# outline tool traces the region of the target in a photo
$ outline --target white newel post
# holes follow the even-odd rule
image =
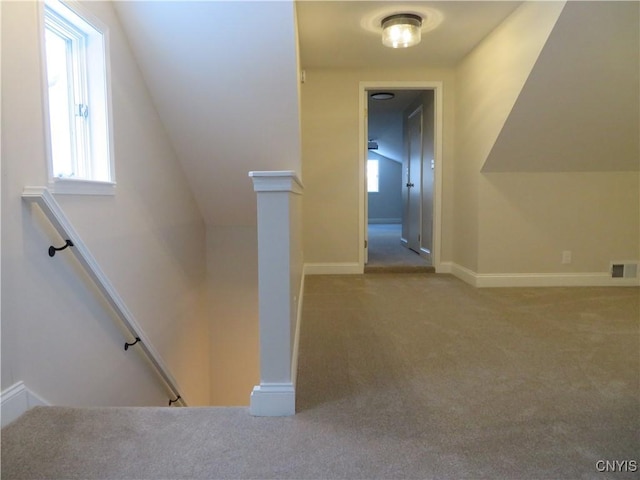
[[[260,375],[260,384],[254,387],[250,400],[250,414],[257,416],[286,416],[295,414],[295,391],[292,371],[293,335],[296,318],[295,303],[292,297],[292,281],[296,250],[301,247],[295,244],[298,238],[297,229],[299,197],[302,193],[302,184],[293,171],[267,171],[263,172],[250,172],[257,198],[258,263],[259,295]]]

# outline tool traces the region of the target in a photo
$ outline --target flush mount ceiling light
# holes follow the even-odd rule
[[[393,48],[406,48],[420,43],[421,39],[422,16],[408,13],[401,13],[385,17],[381,22],[382,30],[382,41],[383,45]]]
[[[370,2],[382,5],[381,7],[372,10],[367,13],[361,18],[360,23],[361,28],[374,35],[379,39],[383,21],[389,17],[396,15],[405,8],[393,5],[400,2],[391,1],[389,2]],[[420,30],[422,35],[426,34],[438,28],[444,22],[444,15],[440,10],[424,5],[424,2],[410,2],[404,11],[421,18],[421,25]]]
[[[377,100],[387,100],[395,98],[395,94],[391,92],[378,92],[370,95],[371,98]]]

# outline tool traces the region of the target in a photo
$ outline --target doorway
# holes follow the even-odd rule
[[[360,128],[362,185],[361,206],[361,233],[363,249],[360,255],[363,271],[372,271],[385,266],[399,271],[438,270],[440,222],[439,210],[440,204],[438,185],[440,181],[441,85],[437,82],[394,83],[384,82],[360,82],[362,115]],[[387,93],[378,101],[371,100],[371,94]],[[372,183],[378,183],[380,191],[370,192]],[[395,190],[389,194],[389,183],[394,184]],[[375,182],[370,182],[372,173],[376,175]],[[377,168],[371,169],[372,161],[377,163]]]

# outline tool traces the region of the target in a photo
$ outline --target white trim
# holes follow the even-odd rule
[[[180,403],[186,406],[187,402],[183,391],[175,379],[126,305],[74,228],[53,196],[45,187],[25,187],[22,196],[24,201],[38,204],[63,240],[72,240],[74,246],[68,250],[81,264],[119,318],[122,324],[131,335],[130,341],[137,337],[141,339],[139,346],[135,348],[142,352],[153,366],[171,394],[173,398],[180,396]]]
[[[473,271],[467,268],[462,266],[455,263],[448,264],[449,272],[461,280],[477,288],[477,274]]]
[[[301,194],[304,187],[296,172],[290,170],[286,171],[250,171],[248,176],[252,178],[255,192],[291,192],[295,194]]]
[[[420,256],[426,260],[430,263],[431,263],[432,257],[431,252],[430,250],[426,248],[420,247]]]
[[[49,182],[49,192],[56,194],[92,195],[115,195],[116,185],[114,182],[102,182],[89,180],[73,179],[56,178]]]
[[[366,129],[367,107],[367,90],[383,88],[387,89],[434,90],[435,110],[434,141],[434,161],[435,171],[433,201],[433,231],[432,262],[437,272],[440,268],[441,256],[442,208],[443,132],[443,81],[360,81],[359,86],[359,109],[358,113],[359,123],[359,166],[358,191],[359,205],[358,214],[359,230],[358,239],[359,245],[358,264],[363,273],[365,262],[365,243],[367,226],[365,213],[366,203],[365,197],[367,193],[365,187],[365,166],[368,155]]]
[[[4,390],[0,395],[1,400],[0,407],[1,427],[3,428],[17,419],[30,409],[36,406],[46,406],[50,404],[40,397],[26,388],[23,382],[19,382]]]
[[[260,385],[254,387],[250,400],[250,413],[255,416],[286,416],[295,414],[294,364],[297,369],[297,341],[301,311],[293,311],[301,306],[300,297],[296,304],[292,302],[297,286],[290,282],[299,280],[293,263],[297,260],[292,249],[299,248],[293,243],[298,227],[297,208],[293,201],[296,195],[301,195],[303,187],[294,171],[269,171],[264,172],[250,172],[257,198],[258,253],[260,348]],[[297,291],[302,287],[302,279]]]
[[[364,266],[358,263],[348,262],[350,263],[304,263],[304,275],[337,275],[360,274],[364,273]]]
[[[392,218],[369,218],[368,220],[368,224],[401,224],[402,220],[403,219],[399,218],[394,217]]]
[[[594,273],[577,273],[565,274],[561,273],[549,274],[534,273],[528,274],[478,274],[477,279],[477,287],[588,287],[586,286],[601,287],[640,286],[640,281],[637,279],[628,279],[612,278],[609,273],[592,272]]]
[[[610,272],[564,273],[502,273],[480,274],[458,264],[452,263],[447,265],[453,275],[471,285],[480,288],[505,287],[629,287],[640,286],[640,278],[612,278]],[[440,273],[446,273],[443,269]]]
[[[303,301],[305,278],[304,272],[301,276],[300,286],[299,287],[297,307],[296,323],[291,363],[291,378],[294,389],[297,382],[297,375],[299,352],[299,342],[300,336]]]
[[[112,98],[110,48],[110,31],[107,25],[98,18],[79,1],[75,0],[54,0],[46,5],[43,1],[39,3],[38,11],[41,73],[40,78],[43,97],[42,106],[43,118],[45,123],[46,159],[50,190],[54,193],[82,195],[115,195],[115,155]],[[56,185],[59,179],[54,175],[49,108],[49,92],[47,74],[45,30],[45,7],[50,8],[59,14],[69,22],[75,24],[75,16],[80,21],[96,31],[100,37],[100,52],[93,51],[94,47],[90,47],[88,56],[89,62],[85,70],[95,73],[91,76],[95,80],[96,69],[100,70],[99,80],[91,83],[89,95],[93,110],[103,110],[104,116],[105,131],[103,148],[106,152],[104,159],[108,164],[109,181],[94,180],[90,178],[82,179],[86,183],[83,187],[75,183],[78,179],[63,179],[73,181],[74,183]],[[91,163],[95,162],[96,133],[98,121],[91,126],[89,135],[92,144]],[[101,109],[96,108],[99,103]],[[88,185],[95,182],[92,186]]]
[[[250,403],[250,414],[254,416],[263,416],[270,417],[295,415],[295,390],[292,383],[269,384],[265,383],[255,386],[251,394]]]

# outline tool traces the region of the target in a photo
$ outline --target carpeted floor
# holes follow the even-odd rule
[[[401,240],[402,224],[368,224],[368,261],[365,267],[365,273],[407,273],[434,272],[435,270],[425,258],[401,244]]]
[[[2,478],[200,479],[229,478],[310,478],[535,479],[638,478],[638,472],[601,473],[596,469],[598,460],[640,461],[639,356],[640,289],[636,288],[567,288],[475,289],[448,275],[384,275],[318,276],[306,278],[298,380],[298,415],[288,418],[252,418],[246,408],[71,409],[52,407],[34,409],[2,431]]]

